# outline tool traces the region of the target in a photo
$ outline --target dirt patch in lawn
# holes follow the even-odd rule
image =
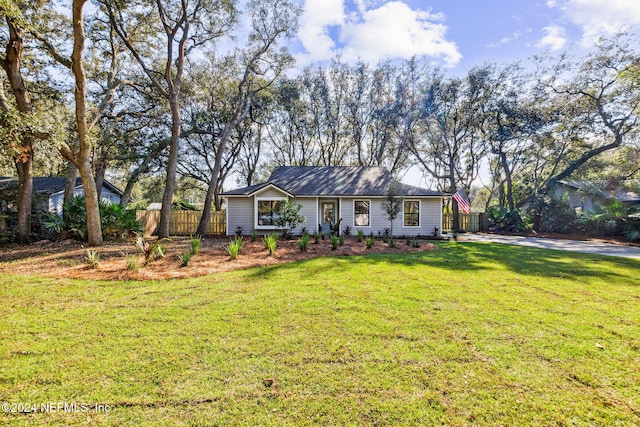
[[[43,241],[28,245],[12,245],[0,247],[0,271],[15,274],[25,274],[59,278],[76,278],[98,280],[137,280],[187,278],[259,266],[271,265],[324,256],[345,256],[381,253],[399,253],[434,250],[436,246],[422,239],[418,248],[406,244],[406,240],[396,240],[395,248],[377,239],[372,248],[367,249],[364,241],[360,242],[354,237],[347,238],[344,245],[332,250],[330,239],[321,240],[316,245],[312,238],[305,253],[301,251],[296,240],[281,240],[274,255],[270,257],[261,239],[251,242],[245,236],[245,243],[237,259],[232,260],[227,252],[228,237],[203,238],[198,255],[193,256],[186,267],[182,267],[178,256],[190,250],[190,238],[172,238],[163,242],[166,246],[167,252],[165,257],[143,266],[143,257],[135,246],[135,240],[111,242],[94,249],[101,255],[97,269],[88,265],[86,249],[81,243],[69,240],[60,242]],[[139,268],[135,271],[127,267],[126,256],[137,256]]]

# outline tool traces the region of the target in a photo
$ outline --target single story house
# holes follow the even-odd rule
[[[593,213],[597,207],[601,207],[608,202],[617,200],[630,207],[636,205],[640,204],[640,194],[623,187],[619,186],[609,190],[604,190],[596,183],[580,180],[561,180],[557,185],[555,191],[555,195],[560,198],[567,196],[569,205],[575,210],[577,214],[588,213]]]
[[[254,230],[261,235],[277,230],[274,222],[278,215],[278,207],[282,200],[289,200],[302,206],[300,213],[306,221],[292,232],[299,235],[304,227],[310,233],[340,221],[340,234],[348,227],[352,234],[361,229],[365,234],[381,234],[391,225],[383,206],[391,184],[395,183],[402,199],[402,209],[393,224],[394,234],[410,236],[442,234],[442,205],[448,194],[399,183],[382,167],[340,167],[284,166],[277,167],[265,182],[221,193],[227,202],[226,234],[231,236],[239,226],[245,235]]]
[[[62,216],[62,209],[66,179],[65,177],[33,177],[33,187],[34,193],[41,196],[46,199],[46,207],[49,212],[54,212]],[[103,201],[116,204],[120,203],[120,199],[123,194],[118,188],[104,179],[102,188],[101,197]],[[0,190],[7,189],[11,187],[17,188],[18,184],[18,177],[0,177]],[[74,189],[74,196],[84,196],[84,191],[81,180],[77,177]]]

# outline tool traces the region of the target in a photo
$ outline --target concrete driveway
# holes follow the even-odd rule
[[[518,236],[511,236],[475,233],[466,233],[459,236],[459,241],[486,242],[507,244],[568,251],[622,257],[640,260],[640,247],[628,246],[588,241],[580,241],[560,239],[544,238],[537,238]]]

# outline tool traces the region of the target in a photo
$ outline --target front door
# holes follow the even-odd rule
[[[321,217],[322,223],[330,222],[333,226],[336,221],[336,201],[323,201],[320,206],[321,210]]]

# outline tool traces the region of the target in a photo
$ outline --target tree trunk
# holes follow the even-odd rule
[[[158,227],[158,238],[169,238],[169,225],[172,200],[176,185],[176,177],[179,141],[181,129],[181,118],[178,97],[173,88],[170,98],[170,103],[172,118],[170,149],[167,168],[165,188],[162,200],[162,205],[160,215],[160,219]]]
[[[214,206],[216,211],[220,211],[222,208],[222,201],[220,195],[221,190],[223,183],[226,178],[227,174],[225,172],[224,176],[219,177],[216,183],[214,190],[214,201],[213,199]]]
[[[157,147],[144,157],[142,162],[133,172],[130,176],[127,182],[126,187],[120,200],[120,206],[125,207],[129,204],[134,185],[138,182],[141,176],[148,171],[152,161],[159,157],[162,152],[169,145],[170,141],[163,141]]]
[[[205,236],[211,216],[211,207],[214,199],[217,176],[212,175],[208,187],[204,203],[203,211],[196,231],[196,235],[201,236]]]
[[[31,218],[33,191],[32,163],[33,159],[33,135],[23,135],[18,148],[18,154],[14,156],[19,180],[18,200],[17,241],[24,243],[29,240],[31,229]],[[23,47],[22,31],[10,19],[6,18],[9,30],[9,38],[6,48],[5,60],[3,64],[12,90],[15,98],[18,111],[27,114],[32,112],[32,105],[20,71]]]
[[[106,172],[107,166],[107,162],[105,158],[99,160],[95,171],[95,184],[98,197],[99,198],[101,197],[102,187],[103,189],[104,177]]]
[[[513,195],[513,185],[512,174],[508,164],[506,153],[501,150],[499,154],[503,170],[505,174],[506,190],[506,196],[508,208],[510,212],[515,210],[515,205]]]
[[[18,205],[17,238],[18,242],[25,243],[29,241],[31,229],[31,217],[33,193],[32,156],[29,156],[29,159],[23,162],[16,162],[19,180]]]
[[[88,129],[86,107],[87,80],[82,58],[85,40],[85,34],[83,24],[83,8],[88,0],[73,0],[72,10],[73,34],[74,39],[72,57],[72,69],[75,79],[75,88],[74,93],[76,118],[79,142],[79,149],[78,158],[76,163],[83,183],[85,198],[87,235],[88,245],[93,246],[98,246],[103,244],[98,198],[95,182],[91,165],[92,144],[88,136]]]
[[[147,157],[143,162],[138,168],[136,168],[129,178],[126,185],[124,192],[120,199],[120,206],[125,207],[129,204],[134,185],[139,181],[140,176],[148,170],[148,166],[150,162]]]
[[[453,216],[452,221],[452,231],[458,231],[460,227],[459,226],[459,215],[458,203],[452,197],[452,212]],[[455,176],[455,172],[451,166],[449,173],[449,178],[450,191],[453,195],[456,191]]]
[[[226,148],[227,142],[231,135],[232,130],[247,116],[251,101],[248,93],[242,102],[239,103],[231,119],[226,125],[222,135],[220,141],[216,155],[214,166],[211,175],[203,209],[203,212],[198,225],[196,234],[203,237],[206,232],[211,215],[211,205],[217,190],[218,176],[220,173],[223,155]],[[240,89],[242,89],[243,82],[241,82]],[[246,73],[245,80],[246,82]]]
[[[76,184],[77,178],[78,170],[76,166],[73,162],[69,161],[66,179],[63,202],[63,207],[68,206],[71,202],[74,196],[74,189]]]

